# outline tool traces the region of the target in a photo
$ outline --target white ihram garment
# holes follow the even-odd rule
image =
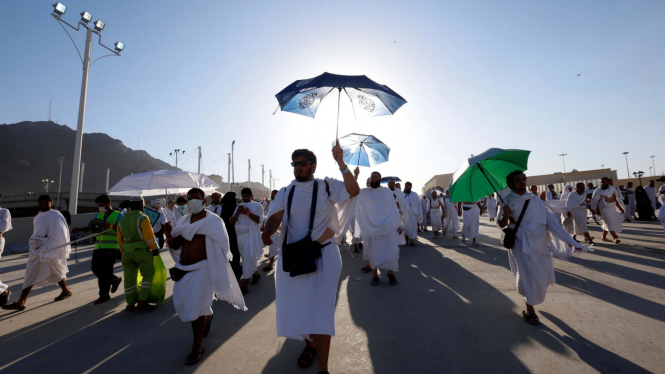
[[[404,195],[401,190],[397,189],[392,191],[394,197],[394,201],[398,203],[398,209],[401,216],[403,227],[407,227],[413,219],[411,216],[410,210],[407,205]],[[403,234],[398,234],[399,240],[399,245],[403,245],[406,244],[405,232],[401,233]]]
[[[420,200],[422,215],[421,222],[420,220],[421,225],[426,226],[427,226],[426,222],[427,218],[426,215],[427,217],[428,200],[430,200],[426,198],[424,199],[421,198]]]
[[[361,189],[360,194],[344,206],[344,210],[353,209],[357,223],[357,227],[360,231],[364,240],[364,255],[370,262],[370,266],[374,269],[379,268],[397,272],[399,256],[399,238],[398,229],[403,226],[402,220],[390,190],[384,187]]]
[[[445,196],[443,201],[444,205],[444,209],[446,216],[444,220],[443,230],[446,232],[451,231],[455,236],[460,230],[460,225],[458,213],[454,203],[451,201],[449,196]]]
[[[656,191],[655,187],[651,187],[650,185],[647,185],[644,189],[650,200],[654,213],[657,209],[656,200]]]
[[[12,229],[11,220],[11,215],[8,209],[0,208],[0,233],[4,233],[3,234]],[[5,237],[0,237],[0,258],[4,250],[5,242]],[[0,281],[0,293],[4,292],[9,286]]]
[[[71,249],[70,245],[57,249],[54,248],[69,242],[69,230],[65,219],[60,212],[54,210],[50,210],[45,212],[40,212],[34,219],[33,233],[30,239],[30,247],[29,254],[23,286],[23,290],[29,287],[37,288],[50,284],[54,284],[66,278],[68,271],[67,262]]]
[[[418,195],[412,191],[407,194],[405,191],[404,196],[406,207],[409,211],[410,215],[410,219],[407,226],[405,228],[404,235],[409,237],[409,239],[416,239],[417,237],[418,222],[422,221],[422,210],[420,202],[419,204]]]
[[[273,243],[269,245],[269,257],[274,257],[278,255],[282,245],[281,238],[281,229],[278,229],[276,232],[271,235],[271,239]]]
[[[250,279],[257,269],[257,263],[261,258],[263,254],[263,244],[261,238],[260,228],[263,223],[263,208],[261,204],[254,202],[242,203],[237,206],[233,214],[235,215],[239,207],[243,206],[259,218],[258,224],[252,220],[245,214],[241,214],[235,224],[235,229],[237,236],[237,241],[240,254],[242,259],[243,279]]]
[[[334,318],[338,284],[342,265],[339,248],[332,242],[322,249],[322,257],[316,260],[317,272],[292,277],[283,271],[281,249],[275,270],[277,332],[278,336],[301,340],[310,338],[310,334],[335,335],[335,323]],[[287,235],[286,244],[294,243],[306,237],[308,231],[314,182],[318,184],[317,203],[311,236],[313,240],[321,237],[328,227],[339,236],[341,230],[336,208],[334,204],[346,202],[350,196],[346,189],[344,182],[330,178],[325,178],[330,190],[330,197],[326,191],[324,180],[317,179],[307,182],[292,181],[289,186],[279,191],[269,209],[268,217],[283,210],[282,235]],[[288,194],[295,186],[290,217],[287,213]],[[345,223],[350,219],[350,213]],[[326,243],[334,240],[330,239]]]
[[[440,198],[433,199],[429,197],[428,202],[428,210],[433,231],[439,231],[442,227],[442,223],[441,219],[442,215],[440,208],[442,202]]]
[[[236,308],[242,310],[247,310],[241,291],[229,263],[232,258],[227,232],[224,224],[220,217],[208,212],[204,218],[191,224],[191,214],[183,216],[172,231],[172,237],[182,236],[186,240],[191,241],[196,234],[205,236],[207,259],[190,265],[183,265],[179,262],[175,263],[175,267],[184,271],[190,271],[185,276],[174,284],[173,291],[173,300],[176,311],[183,322],[194,321],[200,317],[213,314],[212,307],[212,301],[220,299],[229,302]],[[180,253],[181,249],[168,248],[173,251]]]
[[[622,223],[624,219],[624,216],[617,207],[617,203],[625,210],[621,194],[619,189],[613,186],[608,186],[608,188],[604,190],[600,187],[595,190],[592,196],[591,205],[591,209],[600,211],[603,223],[602,227],[604,231],[613,231],[619,234],[622,230]],[[617,202],[606,202],[610,197],[614,196]]]
[[[552,193],[552,191],[548,189],[546,192],[546,200],[547,202],[552,201],[560,201],[559,196],[555,193],[557,192]],[[562,213],[557,212],[551,211],[551,212],[561,225],[562,225],[562,218],[563,220]]]
[[[534,305],[542,303],[545,299],[547,287],[555,281],[553,265],[553,257],[565,259],[577,253],[572,248],[580,248],[583,252],[592,251],[573,240],[565,231],[553,215],[548,212],[545,204],[540,198],[529,193],[522,195],[511,192],[504,200],[511,208],[511,217],[516,223],[526,200],[530,201],[520,226],[516,233],[515,245],[508,252],[511,270],[516,279],[517,290],[527,304]],[[501,204],[500,208],[502,212],[505,204]],[[515,228],[512,222],[509,227]]]
[[[489,219],[494,219],[496,218],[497,208],[497,204],[493,194],[492,194],[488,196],[487,205],[487,207]]]
[[[463,228],[462,232],[464,236],[468,239],[473,239],[477,238],[479,231],[479,214],[480,212],[477,203],[468,204],[464,203],[462,204],[463,214]]]

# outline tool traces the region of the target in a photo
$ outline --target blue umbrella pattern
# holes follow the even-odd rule
[[[372,135],[367,135],[352,133],[339,139],[339,143],[343,150],[343,159],[347,164],[368,167],[386,162],[389,158],[390,148],[378,139]],[[333,142],[333,146],[337,143]]]
[[[390,179],[396,180],[394,181],[397,183],[401,182],[403,181],[399,178],[395,176],[386,176],[388,177],[383,177],[381,180],[381,184],[383,184],[388,183]]]
[[[375,82],[364,75],[358,76],[350,76],[331,74],[326,72],[314,78],[298,80],[289,85],[276,95],[281,110],[314,118],[321,102],[333,90],[338,89],[337,139],[339,123],[339,108],[342,90],[347,95],[352,104],[355,118],[366,118],[394,114],[407,101],[387,86]]]

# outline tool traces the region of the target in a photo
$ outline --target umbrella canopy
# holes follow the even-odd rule
[[[481,154],[470,158],[454,174],[451,180],[449,188],[452,202],[474,202],[494,192],[497,192],[506,188],[507,184],[505,180],[506,176],[512,172],[518,170],[523,171],[527,170],[527,164],[530,151],[522,150],[507,150],[496,148],[491,148]]]
[[[196,187],[201,189],[205,192],[211,192],[220,187],[205,175],[183,171],[175,170],[159,170],[138,174],[130,175],[126,176],[115,185],[108,192],[109,195],[123,196],[136,196],[140,195],[151,196],[165,194],[182,194],[188,192],[189,189]]]
[[[339,120],[339,102],[343,90],[352,104],[355,118],[364,118],[394,114],[407,101],[387,86],[376,83],[364,75],[358,76],[350,76],[331,74],[326,72],[314,78],[298,80],[289,85],[276,95],[281,110],[314,118],[322,100],[336,88],[338,95],[338,122]]]
[[[401,182],[403,181],[399,178],[395,176],[387,176],[389,177],[384,177],[381,179],[381,183],[389,183],[387,182],[391,179],[394,179],[396,183]]]
[[[339,139],[339,143],[343,150],[343,159],[347,164],[367,167],[376,165],[388,161],[390,148],[372,135],[367,135],[352,133]],[[333,142],[333,146],[337,143]]]

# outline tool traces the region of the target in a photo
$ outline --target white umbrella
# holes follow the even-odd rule
[[[126,176],[108,191],[108,195],[123,196],[152,196],[166,194],[182,194],[186,193],[192,188],[196,187],[201,189],[205,192],[213,192],[220,186],[203,174],[199,174],[185,171],[171,170],[159,170],[138,174],[130,175]]]

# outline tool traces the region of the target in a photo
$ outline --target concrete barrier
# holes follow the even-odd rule
[[[12,225],[13,229],[3,234],[6,242],[5,247],[5,252],[14,253],[27,252],[29,248],[28,241],[33,232],[33,217],[25,217],[21,218],[12,218]],[[87,227],[88,223],[99,213],[85,213],[72,216],[70,230],[74,227]]]

